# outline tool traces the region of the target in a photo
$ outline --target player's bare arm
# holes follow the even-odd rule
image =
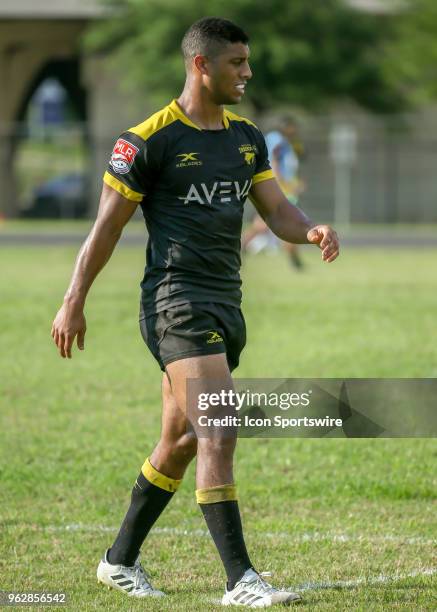
[[[291,204],[283,193],[275,179],[270,179],[254,184],[250,192],[250,198],[259,213],[271,230],[281,239],[288,242],[297,244],[310,243],[316,244],[322,251],[322,259],[329,263],[335,260],[339,254],[339,243],[337,234],[330,226],[314,224],[299,208]]]
[[[94,280],[109,259],[120,236],[124,227],[133,214],[137,205],[131,201],[125,198],[109,186],[104,184],[101,196],[97,218],[89,235],[81,248],[76,261],[71,281],[64,298],[64,301],[53,322],[51,334],[62,358],[71,358],[71,350],[76,337],[79,350],[84,350],[84,338],[86,330],[86,322],[84,314],[84,307],[87,294]]]

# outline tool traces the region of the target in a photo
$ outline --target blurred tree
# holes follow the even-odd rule
[[[373,111],[384,112],[400,110],[404,104],[403,92],[395,87],[381,65],[381,52],[383,45],[391,36],[391,18],[360,13],[348,7],[340,0],[270,0],[264,3],[251,0],[209,0],[207,8],[201,0],[108,0],[115,13],[113,17],[93,28],[86,41],[88,49],[115,52],[115,60],[123,66],[126,82],[138,95],[142,92],[159,104],[180,92],[184,82],[184,70],[180,48],[180,43],[184,33],[191,23],[207,14],[225,17],[234,21],[246,30],[250,38],[251,65],[254,75],[246,95],[257,113],[274,104],[286,103],[314,109],[332,100],[349,99]]]
[[[393,36],[390,43],[386,45],[383,65],[384,77],[391,89],[397,92],[398,97],[405,99],[410,105],[415,106],[437,99],[437,0],[408,0],[393,20]]]

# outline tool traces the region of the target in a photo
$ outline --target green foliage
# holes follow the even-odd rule
[[[284,103],[314,108],[338,99],[352,100],[373,111],[381,112],[398,110],[404,106],[404,98],[399,90],[390,83],[381,65],[381,47],[391,37],[391,20],[354,11],[339,0],[295,0],[291,2],[276,0],[255,3],[251,0],[209,0],[207,14],[223,16],[234,21],[246,30],[250,36],[251,64],[254,76],[246,94],[255,109],[261,111],[275,104]],[[127,85],[137,93],[142,92],[160,102],[178,94],[184,83],[184,69],[179,46],[184,33],[191,23],[206,15],[205,4],[200,0],[116,0],[109,0],[117,16],[96,26],[88,35],[87,49],[111,51],[122,68]]]
[[[437,3],[433,0],[410,0],[403,11],[399,13],[394,22],[394,38],[386,48],[384,70],[387,82],[403,97],[413,105],[419,105],[437,99]]]

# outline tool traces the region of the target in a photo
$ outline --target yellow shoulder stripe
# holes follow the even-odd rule
[[[246,118],[238,115],[226,109],[225,109],[224,113],[226,118],[230,121],[239,121],[244,122],[254,127],[258,130],[258,128],[253,122]]]
[[[255,174],[252,179],[252,185],[270,179],[275,178],[275,176],[273,170],[269,169],[262,172]]]
[[[123,183],[114,177],[108,172],[106,171],[103,177],[103,181],[127,199],[137,203],[142,201],[144,195],[133,190],[128,187]]]
[[[143,122],[134,127],[128,129],[128,131],[135,134],[145,140],[152,136],[153,134],[174,122],[177,118],[170,104],[154,114]]]
[[[167,107],[175,119],[172,120],[179,120],[183,123],[197,130],[201,131],[201,128],[198,126],[187,117],[179,106],[175,98]]]

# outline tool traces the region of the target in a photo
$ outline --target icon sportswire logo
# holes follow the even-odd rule
[[[207,332],[208,336],[207,341],[206,339],[207,344],[211,344],[221,342],[223,342],[223,339],[221,335],[216,331],[211,331]]]
[[[187,153],[181,153],[176,155],[179,161],[176,165],[177,168],[189,166],[199,166],[204,163],[198,159],[199,152],[189,152]]]

